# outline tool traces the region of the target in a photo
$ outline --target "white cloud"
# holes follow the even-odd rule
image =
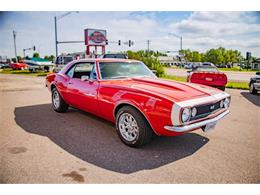
[[[226,47],[232,49],[236,49],[241,50],[244,55],[246,51],[253,51],[253,55],[260,55],[260,44],[259,40],[260,34],[260,27],[259,23],[256,23],[257,15],[249,14],[242,12],[195,12],[186,19],[170,24],[169,27],[175,33],[183,36],[184,44],[185,48],[192,48],[197,49],[201,51],[206,50],[212,47],[220,47],[218,46]]]
[[[114,51],[119,51],[131,49],[135,50],[147,48],[147,39],[151,40],[150,48],[156,50],[166,51],[170,50],[175,51],[179,49],[179,41],[176,37],[168,36],[169,31],[183,36],[183,48],[189,48],[194,50],[205,51],[213,47],[224,47],[241,50],[244,55],[247,50],[252,51],[254,55],[260,56],[260,44],[259,39],[260,31],[260,27],[257,16],[251,13],[239,12],[193,12],[188,16],[172,20],[178,22],[170,22],[166,23],[165,21],[171,21],[171,19],[166,19],[166,17],[172,18],[176,16],[168,16],[164,11],[163,15],[151,13],[139,12],[137,14],[129,12],[81,12],[78,14],[72,14],[58,21],[58,35],[59,41],[72,40],[84,40],[83,34],[84,28],[91,28],[106,29],[108,33],[108,39],[115,42],[119,40],[126,41],[130,39],[135,42],[134,46],[130,48],[126,45],[119,46],[115,43],[108,44],[107,50]],[[17,43],[19,55],[22,55],[22,49],[34,45],[39,49],[43,56],[53,54],[55,50],[54,41],[54,18],[55,14],[59,15],[62,13],[50,12],[19,12],[19,18],[5,17],[4,25],[0,26],[0,40],[1,44],[0,51],[0,55],[4,54],[10,56],[14,55],[13,47],[12,30],[14,29],[18,32],[17,39]],[[84,51],[86,47],[82,44],[64,44],[59,46],[59,52],[69,52]]]

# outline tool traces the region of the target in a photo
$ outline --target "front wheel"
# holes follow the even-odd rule
[[[122,142],[127,145],[133,147],[138,147],[144,145],[150,141],[152,137],[153,133],[153,131],[150,126],[146,119],[139,111],[134,108],[130,106],[123,106],[118,112],[116,116],[116,126],[117,132]]]
[[[249,92],[252,94],[256,94],[257,92],[257,91],[254,87],[253,83],[250,83]]]
[[[57,112],[66,112],[68,110],[68,106],[69,106],[63,99],[56,88],[53,88],[52,91],[52,105],[53,109]]]

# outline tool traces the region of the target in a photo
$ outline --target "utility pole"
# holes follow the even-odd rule
[[[13,31],[14,45],[15,53],[16,63],[17,61],[17,56],[16,43],[16,33],[13,29]]]
[[[147,40],[147,46],[148,50],[147,48],[148,54],[150,50],[150,40]]]
[[[58,47],[57,34],[57,18],[55,15],[54,19],[55,27],[55,45],[56,59],[58,55]]]
[[[182,52],[182,36],[180,36],[180,49]]]
[[[180,39],[180,49],[179,54],[181,54],[182,48],[182,36],[177,35],[174,33],[168,33],[168,34],[176,37]]]
[[[71,11],[67,12],[59,16],[55,16],[54,18],[55,28],[55,48],[56,58],[58,55],[58,44],[62,42],[60,42],[58,41],[57,34],[57,21],[64,17],[70,15],[68,14],[74,13],[72,12],[78,13],[78,11]]]

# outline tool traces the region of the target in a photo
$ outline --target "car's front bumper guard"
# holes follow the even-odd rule
[[[215,122],[216,122],[225,116],[231,111],[227,110],[217,116],[213,118],[209,119],[208,119],[204,121],[199,122],[188,125],[182,126],[164,126],[165,129],[170,131],[179,132],[184,132],[200,128],[210,123]]]

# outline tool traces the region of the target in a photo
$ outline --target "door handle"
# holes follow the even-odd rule
[[[90,93],[86,93],[84,94],[91,97],[95,97],[95,94]]]

